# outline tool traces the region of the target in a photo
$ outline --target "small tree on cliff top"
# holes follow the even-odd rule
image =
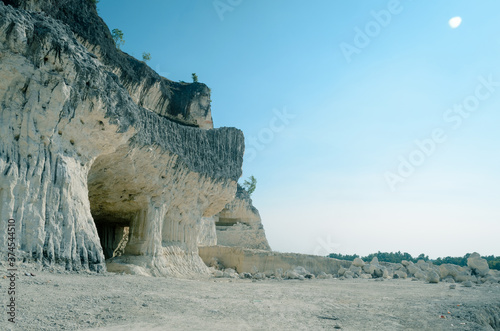
[[[149,53],[143,52],[142,56],[142,60],[145,62],[147,62],[151,60],[151,54]]]
[[[242,186],[248,193],[250,197],[255,190],[257,181],[256,178],[252,175],[247,180],[246,179],[242,185]]]

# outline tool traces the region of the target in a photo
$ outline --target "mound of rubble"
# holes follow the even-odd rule
[[[244,248],[238,251],[231,249],[232,260],[222,254],[217,257],[207,258],[206,254],[201,253],[202,258],[209,267],[214,277],[257,279],[292,279],[303,280],[316,278],[321,279],[337,278],[341,280],[354,278],[383,280],[390,279],[408,279],[433,283],[445,282],[450,283],[460,283],[468,288],[474,284],[492,283],[500,283],[500,271],[489,269],[488,262],[477,253],[473,253],[468,260],[468,265],[464,267],[452,264],[435,265],[431,262],[420,260],[416,263],[405,261],[398,263],[379,262],[375,256],[369,263],[357,257],[353,262],[299,254],[272,253],[258,252],[254,251],[246,254]],[[260,256],[260,261],[253,259],[253,265],[245,262],[245,256],[252,253],[256,256]],[[299,264],[304,261],[305,267]],[[321,262],[315,264],[315,260]]]

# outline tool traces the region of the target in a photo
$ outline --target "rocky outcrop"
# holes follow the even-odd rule
[[[216,216],[215,223],[217,235],[217,244],[224,246],[233,246],[254,249],[271,250],[267,240],[262,222],[258,210],[253,206],[252,201],[247,191],[238,185],[237,192],[234,200],[227,204],[223,210]]]
[[[489,275],[488,274],[490,270],[487,262],[485,259],[481,258],[480,254],[476,252],[475,252],[471,254],[467,261],[468,268],[469,267],[475,275],[483,277],[487,275]]]
[[[199,247],[199,254],[206,264],[212,266],[219,265],[219,267],[231,268],[235,270],[239,273],[249,273],[253,274],[262,273],[266,275],[281,275],[288,270],[292,270],[298,267],[303,267],[310,273],[318,275],[322,272],[329,274],[338,275],[339,270],[344,267],[350,268],[351,262],[324,257],[302,254],[272,252],[263,250],[247,249],[239,247],[213,246],[208,247]]]
[[[5,1],[18,8],[0,4],[0,214],[2,220],[13,218],[17,223],[17,241],[19,252],[27,260],[34,260],[49,264],[63,264],[68,269],[104,270],[105,253],[109,259],[108,270],[127,271],[155,275],[184,275],[208,272],[197,253],[202,217],[212,217],[234,198],[237,180],[240,176],[244,145],[241,131],[230,128],[203,130],[194,126],[201,126],[199,113],[209,110],[197,93],[207,87],[202,84],[177,84],[161,78],[145,65],[110,46],[111,37],[89,1],[66,0],[36,1],[31,0]],[[0,242],[7,242],[6,222],[0,222]],[[131,232],[119,254],[114,254],[126,230]]]
[[[210,103],[210,89],[205,85],[200,83],[188,84],[180,82],[174,82],[160,76],[143,62],[138,60],[116,48],[109,29],[102,19],[98,16],[94,1],[88,0],[1,0],[6,4],[18,8],[31,11],[41,12],[67,25],[79,42],[86,47],[89,52],[97,56],[101,63],[107,66],[107,69],[115,73],[122,86],[127,90],[134,103],[139,106],[157,113],[172,120],[183,124],[207,129],[213,127]]]
[[[490,270],[483,276],[479,276],[472,268],[449,264],[437,265],[420,260],[416,263],[405,261],[398,263],[379,262],[376,256],[370,262],[357,258],[353,262],[324,257],[301,254],[270,252],[262,250],[247,249],[238,247],[214,246],[199,248],[200,256],[209,267],[214,277],[265,279],[267,277],[279,279],[295,279],[302,280],[315,278],[324,279],[336,277],[342,280],[355,278],[380,280],[391,279],[408,279],[433,283],[438,283],[442,281],[449,283],[462,283],[465,288],[485,283],[490,284],[500,284],[500,271]],[[471,258],[484,260],[473,254]],[[452,284],[451,290],[457,287]]]

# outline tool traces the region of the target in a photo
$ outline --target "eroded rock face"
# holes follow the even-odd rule
[[[227,204],[223,210],[217,216],[215,222],[217,234],[217,244],[224,246],[233,246],[254,249],[271,250],[267,240],[258,210],[253,205],[249,195],[242,187],[238,185],[236,196],[234,200]]]
[[[18,250],[24,257],[49,264],[58,263],[74,270],[82,269],[103,270],[105,258],[98,233],[106,233],[106,255],[110,255],[127,227],[130,235],[121,255],[111,258],[110,269],[156,275],[184,275],[192,273],[206,273],[207,269],[197,254],[197,248],[202,217],[213,217],[234,197],[241,168],[244,145],[241,131],[231,128],[205,130],[176,123],[169,119],[178,116],[178,122],[199,126],[207,119],[209,109],[203,100],[204,84],[174,84],[158,76],[146,66],[109,46],[109,34],[89,1],[8,1],[19,8],[7,7],[0,0],[0,216],[3,221],[13,217],[17,222]],[[0,242],[6,243],[6,222],[0,222]],[[99,51],[97,56],[88,51],[91,45]],[[20,8],[46,11],[42,13],[26,11]],[[96,26],[84,25],[94,21]],[[128,64],[120,63],[125,58]]]
[[[67,25],[81,44],[83,45],[114,73],[118,76],[119,81],[128,92],[133,101],[138,105],[182,124],[208,129],[213,127],[210,104],[210,89],[202,83],[196,83],[190,84],[171,81],[159,75],[144,63],[121,51],[116,48],[109,29],[101,18],[97,14],[96,8],[91,0],[1,0],[6,4],[18,8],[31,11],[41,12]]]
[[[213,265],[212,261],[215,259],[222,266],[226,268],[233,268],[239,273],[250,273],[255,275],[260,272],[270,275],[271,274],[277,275],[287,270],[291,269],[297,272],[296,268],[304,265],[307,271],[316,275],[322,272],[329,274],[338,275],[340,268],[348,268],[352,265],[351,261],[344,261],[330,258],[311,255],[290,253],[283,253],[260,250],[249,249],[240,247],[214,246],[200,247],[199,251],[202,258],[208,265]]]

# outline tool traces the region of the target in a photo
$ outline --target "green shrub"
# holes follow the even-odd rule
[[[145,62],[147,62],[151,60],[151,57],[150,53],[143,52],[142,56],[142,60]]]
[[[256,178],[252,175],[246,180],[244,182],[242,186],[248,193],[251,196],[254,191],[255,191],[257,182]]]
[[[121,45],[123,45],[125,42],[123,38],[124,34],[123,33],[120,29],[116,29],[116,28],[112,30],[112,37],[117,48],[120,49]]]

